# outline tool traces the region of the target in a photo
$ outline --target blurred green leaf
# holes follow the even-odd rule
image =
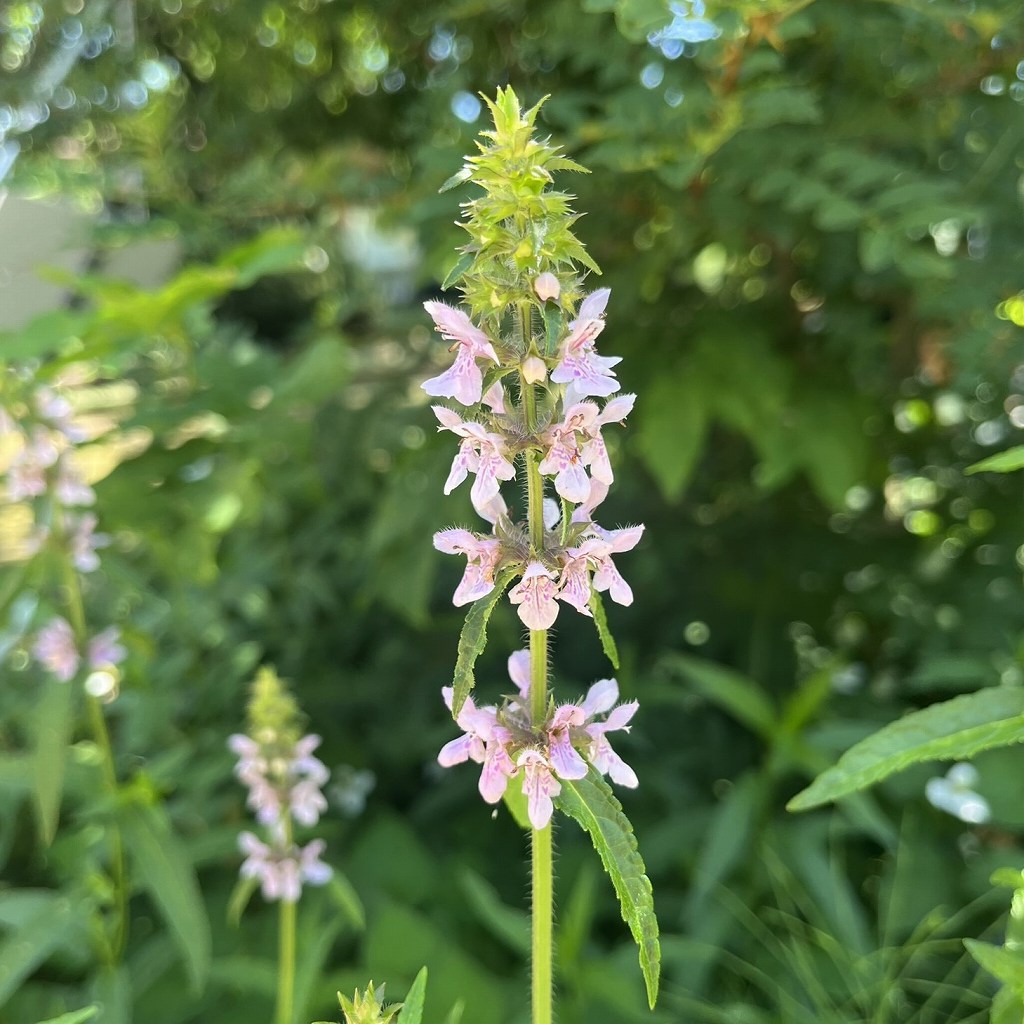
[[[964,471],[969,474],[981,472],[993,472],[1004,473],[1011,472],[1024,468],[1024,445],[1011,448],[988,457],[967,467]]]
[[[147,889],[163,916],[177,944],[195,990],[202,990],[210,968],[211,944],[210,928],[195,872],[180,841],[173,831],[165,811],[159,806],[132,802],[123,804],[118,810],[118,821],[135,872],[142,885]]]
[[[56,893],[47,898],[24,922],[10,932],[0,943],[0,1008],[6,1003],[18,987],[66,938],[67,931],[76,914],[76,902],[82,899]]]
[[[46,846],[52,842],[56,831],[63,788],[68,747],[74,724],[76,682],[63,682],[51,676],[47,680],[35,717],[35,730],[32,760],[32,777],[34,802],[41,838]]]

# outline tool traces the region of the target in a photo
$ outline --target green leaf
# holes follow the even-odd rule
[[[444,193],[470,180],[473,175],[473,170],[468,166],[464,166],[461,170],[447,179],[438,190],[439,193]]]
[[[66,938],[75,913],[76,900],[63,895],[54,895],[43,903],[40,909],[29,917],[0,943],[0,1007],[6,1002],[19,986]]]
[[[680,497],[693,472],[702,449],[708,423],[702,382],[688,371],[681,370],[674,373],[664,373],[648,384],[637,428],[637,445],[641,456],[665,497],[672,502]]]
[[[530,831],[532,827],[528,814],[528,805],[527,798],[523,792],[521,786],[507,786],[503,795],[503,802],[517,825],[525,831]]]
[[[31,359],[62,351],[69,343],[80,337],[88,328],[92,315],[64,310],[55,310],[35,317],[21,330],[0,332],[0,350],[5,361]]]
[[[458,654],[453,683],[454,691],[452,709],[453,717],[457,716],[475,684],[474,668],[475,662],[486,645],[486,627],[492,611],[518,571],[517,567],[508,567],[496,576],[494,589],[490,593],[473,604],[466,618],[458,644]]]
[[[36,711],[34,746],[31,765],[34,803],[42,841],[47,846],[52,842],[56,831],[64,779],[68,746],[74,726],[75,685],[50,677]]]
[[[195,990],[201,990],[209,972],[211,940],[209,924],[194,870],[162,807],[132,802],[118,808],[118,818],[126,846],[133,863],[135,875],[149,892],[164,918],[177,944]]]
[[[506,905],[492,885],[474,871],[467,868],[459,873],[459,884],[467,905],[476,915],[479,921],[497,938],[513,951],[528,958],[530,951],[530,915],[524,910]]]
[[[232,890],[227,909],[226,918],[228,923],[233,927],[239,927],[242,916],[255,891],[259,884],[259,880],[254,877],[245,878],[240,876]]]
[[[231,250],[219,260],[219,266],[236,270],[238,274],[235,285],[240,288],[249,287],[262,277],[301,269],[303,257],[307,248],[307,242],[299,231],[291,227],[280,227],[271,229]]]
[[[96,1016],[100,1008],[94,1005],[66,1013],[56,1018],[51,1018],[46,1021],[39,1022],[39,1024],[82,1024]]]
[[[558,808],[578,822],[589,835],[612,882],[619,900],[623,919],[629,926],[639,950],[639,959],[646,986],[649,1004],[652,1009],[656,1003],[660,970],[660,950],[657,921],[654,910],[652,888],[630,823],[605,779],[592,768],[587,776],[579,780],[561,780],[561,791],[556,801]]]
[[[549,358],[556,354],[563,330],[563,314],[559,307],[547,305],[544,310],[545,336],[545,353]]]
[[[448,289],[450,285],[456,284],[473,264],[475,259],[475,253],[464,253],[456,262],[446,276],[441,286],[442,290]]]
[[[1024,957],[1017,951],[972,939],[964,939],[964,944],[971,955],[983,968],[1012,990],[1018,998],[1024,998]]]
[[[679,671],[697,692],[764,739],[771,741],[777,729],[777,713],[772,703],[760,685],[746,676],[707,660],[679,654],[670,656],[665,662],[668,667]]]
[[[588,602],[603,650],[615,670],[619,669],[619,660],[616,642],[608,627],[603,601],[599,592],[592,588],[590,598]]]
[[[418,973],[404,1001],[399,1020],[399,1024],[421,1024],[424,1006],[425,994],[428,973],[425,965]]]
[[[787,806],[789,810],[805,810],[853,793],[913,764],[924,761],[967,759],[983,750],[1024,741],[1024,689],[994,687],[963,696],[913,712],[886,726],[848,750],[834,766],[816,778],[812,784],[792,799]]]
[[[365,913],[361,900],[346,876],[335,869],[327,887],[329,894],[346,918],[349,924],[358,931],[365,930]]]
[[[997,453],[967,467],[965,472],[969,474],[980,472],[997,472],[1001,473],[1012,472],[1024,468],[1024,446],[1016,446],[1001,452]]]

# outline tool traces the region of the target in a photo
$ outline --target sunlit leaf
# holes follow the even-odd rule
[[[1001,687],[993,687],[912,712],[886,726],[848,750],[839,761],[788,803],[789,810],[805,810],[842,797],[873,784],[915,763],[933,760],[965,760],[983,750],[1024,741],[1024,690]]]

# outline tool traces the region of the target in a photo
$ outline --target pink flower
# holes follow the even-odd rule
[[[553,573],[537,561],[531,561],[528,566],[520,582],[509,591],[510,602],[518,606],[518,614],[523,623],[533,630],[540,630],[549,628],[557,618],[558,608],[556,599],[557,589]]]
[[[464,529],[452,528],[434,534],[434,545],[437,550],[451,554],[465,554],[468,560],[466,570],[453,596],[453,604],[457,607],[476,601],[490,592],[494,586],[494,573],[501,554],[501,543],[495,538],[483,538]]]
[[[569,780],[582,778],[588,773],[588,766],[572,744],[571,729],[583,725],[585,718],[584,710],[574,704],[565,704],[557,707],[546,729],[550,764],[555,773],[561,778]]]
[[[304,776],[318,786],[322,786],[328,781],[330,773],[321,760],[313,756],[313,751],[317,749],[322,741],[321,736],[314,734],[308,734],[296,742],[289,766],[289,770],[293,776]]]
[[[482,396],[482,402],[491,408],[494,413],[498,415],[506,415],[507,411],[504,400],[505,396],[504,390],[500,381],[495,381]]]
[[[610,289],[597,289],[583,300],[576,319],[569,324],[569,333],[561,347],[562,357],[550,375],[552,382],[568,384],[564,399],[566,407],[586,396],[607,396],[617,391],[620,385],[610,369],[622,360],[618,357],[602,357],[595,352],[594,341],[604,328],[603,314],[610,294]]]
[[[636,774],[615,752],[607,738],[607,732],[620,730],[629,731],[629,722],[638,709],[638,702],[634,701],[615,707],[619,692],[617,681],[613,679],[604,679],[592,685],[580,710],[585,719],[585,732],[590,739],[588,758],[598,772],[609,775],[612,781],[629,788],[637,788],[638,782]],[[604,723],[594,721],[595,716],[611,710]]]
[[[479,403],[482,396],[483,374],[476,360],[487,359],[497,364],[499,359],[490,341],[484,333],[474,326],[464,312],[440,302],[433,301],[424,303],[424,307],[434,320],[437,329],[445,339],[453,341],[458,348],[454,364],[442,374],[424,382],[421,387],[429,396],[453,398],[467,406]]]
[[[95,503],[96,497],[94,490],[86,483],[79,472],[69,462],[65,456],[59,461],[57,476],[54,487],[54,491],[59,501],[65,506],[90,506]]]
[[[287,902],[295,902],[300,898],[303,880],[313,885],[322,885],[332,876],[332,869],[320,859],[326,844],[321,840],[314,840],[302,848],[293,846],[287,851],[279,846],[269,847],[250,832],[241,832],[238,842],[240,848],[247,856],[240,869],[243,878],[254,878],[260,880],[263,897],[269,901],[283,900]]]
[[[639,542],[644,529],[643,525],[610,532],[592,524],[589,535],[585,536],[581,543],[565,552],[565,562],[561,573],[559,597],[575,607],[583,614],[589,615],[588,605],[591,587],[600,592],[608,591],[612,600],[626,607],[633,602],[632,590],[614,565],[610,555],[630,550]],[[592,585],[589,576],[590,569],[594,570]]]
[[[321,791],[318,782],[313,778],[303,778],[291,787],[289,795],[289,806],[290,812],[295,821],[306,826],[314,826],[318,821],[320,816],[328,807],[327,802]]]
[[[555,489],[560,496],[575,503],[587,503],[593,490],[591,480],[584,471],[584,467],[589,467],[594,478],[609,486],[613,480],[613,473],[600,429],[609,422],[619,422],[632,410],[636,395],[624,395],[611,400],[601,412],[595,403],[587,401],[577,402],[568,408],[562,422],[551,427],[544,436],[549,448],[539,467],[542,474],[555,476]]]
[[[64,618],[56,617],[44,626],[37,635],[32,650],[33,655],[38,662],[61,682],[68,682],[74,677],[78,670],[81,659],[72,627]]]
[[[515,766],[505,748],[511,741],[511,733],[498,723],[496,709],[492,707],[477,708],[471,697],[467,697],[456,719],[456,723],[464,731],[464,735],[446,744],[438,755],[438,761],[444,768],[470,760],[483,765],[478,787],[482,797],[489,803],[496,803],[503,797],[509,777],[515,772]],[[448,708],[452,710],[453,688],[444,687],[442,693]]]
[[[442,406],[434,406],[433,410],[443,429],[449,430],[463,438],[444,488],[444,493],[448,494],[464,480],[470,472],[475,473],[475,480],[471,490],[471,499],[476,510],[482,513],[500,493],[500,481],[515,479],[514,465],[507,457],[504,438],[499,434],[488,431],[481,424],[471,421],[464,421],[457,413]]]
[[[561,787],[554,775],[551,763],[540,750],[529,748],[519,754],[516,765],[524,771],[523,792],[527,798],[528,816],[534,828],[539,830],[547,826],[553,814],[553,798],[560,793]]]
[[[127,655],[127,649],[120,642],[120,630],[115,626],[111,626],[99,633],[89,641],[88,650],[88,656],[89,664],[92,669],[119,665]]]
[[[92,572],[100,565],[97,550],[110,544],[109,535],[94,532],[98,521],[94,513],[87,513],[79,516],[66,516],[64,521],[68,544],[75,567],[82,573]]]

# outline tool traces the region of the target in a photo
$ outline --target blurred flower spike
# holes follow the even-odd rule
[[[267,843],[248,831],[239,836],[239,847],[246,857],[241,868],[242,877],[259,881],[265,900],[298,901],[303,884],[322,885],[332,877],[332,869],[320,859],[325,847],[323,840],[315,839],[302,848],[293,840],[293,823],[307,827],[314,826],[328,806],[322,791],[330,776],[326,767],[313,753],[322,741],[316,734],[300,735],[298,706],[272,668],[261,667],[254,682],[248,710],[248,733],[231,735],[227,745],[238,757],[234,775],[249,788],[247,804],[266,831]]]
[[[76,449],[92,435],[76,420],[73,404],[60,389],[7,374],[0,382],[0,502],[29,509],[32,525],[22,539],[18,555],[30,559],[46,549],[64,561],[68,573],[61,577],[63,602],[71,620],[55,614],[31,638],[30,652],[39,665],[60,682],[70,682],[84,669],[87,673],[86,692],[107,701],[116,698],[120,676],[118,668],[128,654],[116,625],[108,627],[90,637],[84,618],[82,581],[78,577],[94,573],[100,566],[99,551],[110,545],[110,536],[98,531],[98,516],[88,509],[95,504],[96,494],[81,472]]]
[[[990,806],[983,796],[974,791],[974,787],[978,784],[980,777],[976,768],[969,763],[961,762],[953,765],[944,777],[935,777],[928,780],[925,789],[926,798],[933,806],[969,824],[982,824],[990,820],[991,814]]]

